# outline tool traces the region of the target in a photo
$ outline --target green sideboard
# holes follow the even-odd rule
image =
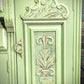
[[[0,84],[80,84],[80,80],[81,54],[81,28],[82,4],[82,0],[0,0],[0,67],[1,65],[0,74]]]

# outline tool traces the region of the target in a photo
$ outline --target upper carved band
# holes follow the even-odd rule
[[[33,6],[28,6],[26,7],[26,11],[24,15],[20,17],[23,19],[36,18],[49,18],[62,19],[67,19],[69,15],[69,10],[68,9],[64,4],[60,3],[59,3],[55,0],[35,0],[35,5]]]

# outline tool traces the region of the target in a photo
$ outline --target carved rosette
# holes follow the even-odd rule
[[[35,0],[35,5],[33,6],[28,6],[26,7],[26,11],[24,15],[21,16],[22,19],[26,19],[37,18],[44,18],[42,19],[47,18],[48,19],[49,17],[49,19],[53,18],[58,19],[67,19],[69,15],[69,11],[67,7],[63,4],[61,3],[56,2],[58,1],[52,0]]]

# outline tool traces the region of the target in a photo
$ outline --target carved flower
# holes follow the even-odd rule
[[[49,54],[52,52],[50,52],[50,48],[47,48],[47,44],[50,43],[51,45],[53,40],[50,42],[48,42],[49,36],[47,37],[45,36],[42,38],[43,48],[41,52],[40,53],[40,58],[37,58],[37,63],[39,67],[38,66],[37,74],[44,77],[52,75],[54,75],[54,71],[53,66],[55,62],[55,58]],[[41,41],[41,38],[39,38],[40,39]],[[49,39],[49,41],[50,41],[50,40]],[[40,43],[41,45],[41,42]]]

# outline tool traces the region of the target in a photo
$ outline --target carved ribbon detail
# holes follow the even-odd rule
[[[37,44],[42,45],[43,45],[43,47],[42,51],[40,51],[41,58],[37,58],[37,63],[39,67],[37,70],[37,75],[44,77],[46,77],[53,76],[55,71],[53,67],[53,66],[55,63],[55,58],[54,57],[50,55],[51,51],[51,49],[46,46],[49,45],[53,45],[54,41],[54,39],[50,36],[42,36],[44,37],[40,36],[39,36],[37,40]]]

